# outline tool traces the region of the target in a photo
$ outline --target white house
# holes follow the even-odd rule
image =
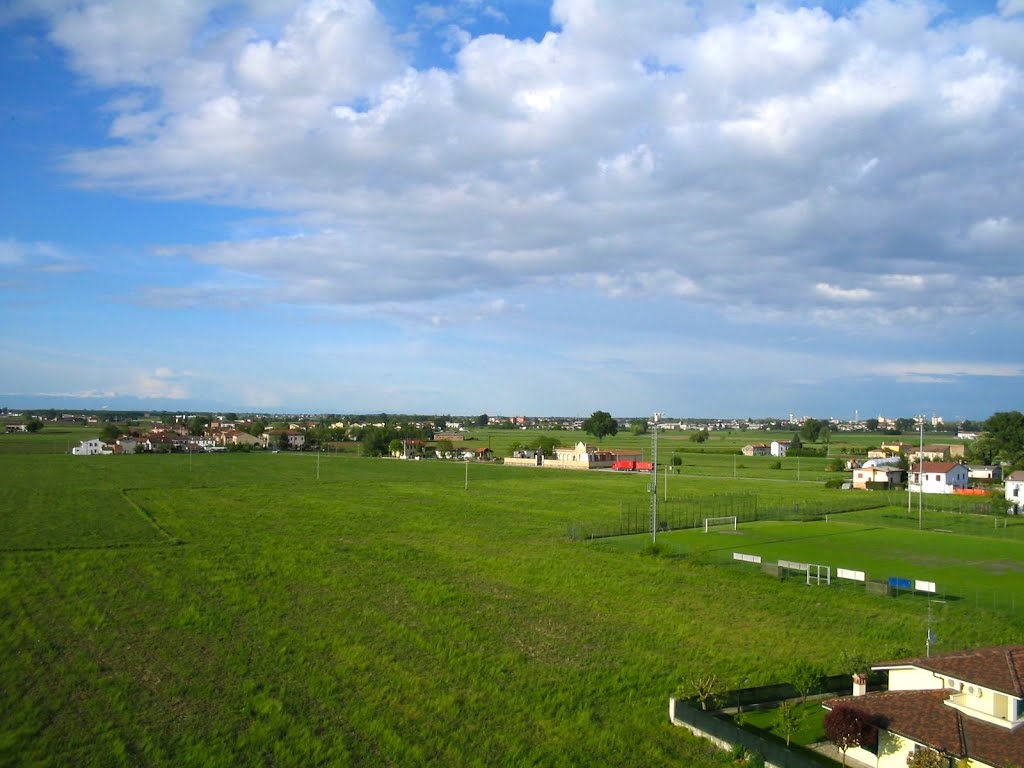
[[[842,705],[854,707],[867,714],[878,730],[877,745],[872,749],[853,747],[846,754],[860,762],[879,768],[906,768],[908,754],[924,749],[939,753],[948,761],[969,760],[971,768],[997,768],[1021,764],[1024,751],[1024,644],[953,652],[877,665],[872,669],[888,672],[888,690],[869,693],[855,683],[854,695],[824,702],[823,706],[830,710]]]
[[[866,489],[883,486],[887,489],[892,488],[902,483],[905,471],[898,467],[882,465],[866,466],[853,469],[852,488],[861,489]]]
[[[973,480],[992,481],[998,481],[1002,479],[1002,468],[997,465],[968,465],[969,478]]]
[[[80,445],[72,449],[72,454],[77,456],[94,455],[109,455],[113,453],[113,449],[103,441],[98,438],[87,440],[81,441]]]
[[[926,462],[911,465],[909,488],[910,492],[918,492],[940,494],[952,494],[957,489],[967,488],[969,481],[969,472],[967,466],[950,462]]]
[[[778,457],[785,457],[790,447],[790,441],[773,441],[770,445],[770,455]]]
[[[1024,471],[1015,471],[1005,480],[1005,498],[1009,502],[1010,508],[1013,514],[1020,514],[1024,513]]]

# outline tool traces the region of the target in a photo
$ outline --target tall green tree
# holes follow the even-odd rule
[[[120,436],[122,432],[119,426],[116,424],[108,422],[104,424],[100,431],[100,439],[107,443],[112,443]]]
[[[808,442],[819,442],[822,431],[828,429],[828,422],[812,418],[805,421],[801,426],[799,433],[802,439]]]
[[[633,435],[642,435],[647,433],[648,429],[648,424],[646,420],[638,419],[632,421],[630,425],[630,429]]]
[[[602,411],[595,411],[588,418],[583,421],[583,430],[592,435],[600,442],[603,437],[607,435],[616,435],[618,431],[618,425],[616,421],[608,412]]]
[[[984,426],[988,437],[996,444],[1000,456],[1014,464],[1024,460],[1024,415],[1019,411],[1007,411],[1005,412],[997,412],[987,419]]]

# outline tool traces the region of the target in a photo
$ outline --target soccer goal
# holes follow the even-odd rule
[[[715,517],[704,518],[704,529],[705,533],[709,532],[712,527],[730,526],[732,530],[737,530],[738,521],[738,517],[734,515],[735,516]]]
[[[826,565],[816,564],[807,564],[806,579],[807,585],[819,585],[823,584],[830,585],[831,581],[831,567]]]

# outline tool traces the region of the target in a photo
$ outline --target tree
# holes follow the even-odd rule
[[[999,454],[1005,459],[1014,464],[1024,459],[1024,415],[1020,411],[997,412],[985,421],[985,430],[988,436],[997,446]]]
[[[393,455],[397,453],[402,453],[404,445],[402,441],[396,438],[396,439],[391,440],[388,446],[389,453]]]
[[[646,420],[637,419],[632,421],[630,425],[631,434],[638,436],[647,433],[648,429],[648,425]]]
[[[879,420],[876,418],[870,418],[865,421],[865,427],[868,431],[873,432],[878,430],[879,424]]]
[[[943,768],[947,763],[936,750],[924,748],[922,749],[916,749],[907,756],[907,766],[910,768]]]
[[[43,422],[38,419],[34,418],[27,421],[26,428],[29,433],[34,433],[38,432],[43,429]]]
[[[706,429],[704,429],[690,435],[688,439],[692,442],[699,443],[701,444],[707,441],[710,435],[709,431]]]
[[[559,441],[549,436],[541,435],[523,447],[534,450],[545,456],[551,456],[554,452],[555,447],[560,445]]]
[[[793,435],[793,437],[790,442],[789,451],[798,451],[803,449],[803,443],[799,433]]]
[[[692,691],[701,705],[702,709],[706,711],[711,703],[713,703],[717,697],[718,691],[718,679],[716,674],[707,674],[694,677],[689,682],[689,687]]]
[[[845,767],[845,762],[847,750],[852,747],[869,746],[872,741],[872,735],[877,739],[877,732],[870,721],[870,714],[856,707],[846,704],[839,704],[826,714],[824,721],[824,730],[826,737],[841,750],[843,757],[842,763]]]
[[[277,447],[281,450],[288,450],[290,445],[289,438],[287,431],[283,431],[277,436],[276,443]]]
[[[977,464],[990,465],[995,463],[1000,450],[998,443],[993,438],[983,435],[970,443],[967,449],[967,456],[969,460]]]
[[[897,433],[908,433],[917,431],[917,424],[914,419],[903,417],[895,419],[895,428]]]
[[[195,415],[188,422],[188,428],[190,436],[203,436],[206,427],[210,422],[209,416]]]
[[[117,424],[107,422],[104,424],[100,431],[100,439],[107,443],[112,443],[122,434],[121,430]]]
[[[808,419],[802,424],[799,435],[808,442],[819,442],[823,430],[828,430],[828,422],[816,419]]]
[[[825,677],[825,671],[818,665],[805,661],[798,661],[789,669],[789,681],[801,695],[801,703],[805,703],[808,695],[820,687]]]
[[[486,413],[479,415],[476,419],[476,425],[480,427],[484,427],[488,426],[489,422],[489,417]]]
[[[776,717],[776,730],[785,738],[787,747],[790,745],[791,738],[799,729],[804,717],[804,713],[793,700],[788,700],[780,704],[777,710]]]
[[[592,435],[600,442],[603,437],[607,435],[616,435],[618,431],[618,425],[614,418],[607,412],[601,411],[595,411],[588,418],[583,421],[583,430]]]
[[[454,445],[452,441],[448,439],[442,439],[436,443],[436,449],[442,458],[447,457],[454,452]]]

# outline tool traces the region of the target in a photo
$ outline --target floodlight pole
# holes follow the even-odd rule
[[[662,413],[656,411],[653,418],[652,453],[652,467],[651,482],[649,488],[651,495],[651,521],[652,545],[656,544],[658,509],[657,478],[658,454],[658,422]]]
[[[923,450],[923,434],[924,416],[921,414],[919,423],[920,433],[919,458],[919,492],[918,496],[919,500],[919,530],[923,529],[923,461],[924,457]]]
[[[465,482],[464,489],[468,491],[468,474],[469,462],[468,457],[465,462]]]

